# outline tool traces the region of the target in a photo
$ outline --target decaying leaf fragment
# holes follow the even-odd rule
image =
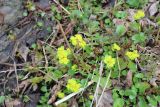
[[[159,1],[155,2],[149,7],[149,12],[150,16],[152,16],[156,14],[158,10],[158,7]]]

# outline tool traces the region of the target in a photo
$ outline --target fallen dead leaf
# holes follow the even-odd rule
[[[52,89],[51,90],[51,97],[48,101],[47,103],[49,104],[53,104],[51,103],[55,102],[57,95],[58,91],[60,90],[62,86],[60,85],[64,82],[63,81],[59,81],[59,84],[54,85]]]
[[[144,18],[140,20],[140,25],[141,23],[142,27],[149,25],[151,25],[155,27],[155,28],[158,27],[158,24],[154,22],[147,18]]]
[[[152,86],[157,87],[158,86],[156,82],[157,79],[156,78],[152,78],[150,81],[150,83]]]
[[[25,107],[36,107],[38,102],[40,98],[40,94],[38,93],[34,93],[36,94],[29,94],[28,96],[30,100],[30,101],[25,104]]]
[[[127,14],[128,12],[128,17],[127,17],[129,21],[133,22],[134,20],[133,15],[134,17],[135,10],[133,9],[128,9]]]
[[[132,72],[130,71],[128,71],[126,79],[127,80],[127,84],[130,88],[132,84]]]
[[[4,22],[4,16],[1,12],[0,14],[0,24],[3,24]]]
[[[24,92],[29,85],[30,84],[28,80],[25,80],[23,81],[19,84],[18,85],[18,86],[15,90],[15,92],[18,92],[18,88],[23,91],[21,92],[24,93]]]
[[[19,99],[15,99],[11,101],[8,99],[6,100],[5,101],[5,107],[24,107],[24,105]]]
[[[159,64],[156,69],[155,75],[158,76],[160,76],[160,64]]]
[[[149,0],[149,2],[156,2],[156,0]]]
[[[18,50],[19,54],[20,54],[26,63],[27,60],[27,56],[30,50],[29,49],[26,45],[22,44],[22,46],[21,44]]]
[[[106,90],[102,96],[102,98],[100,102],[98,107],[112,107],[112,105],[111,105],[113,102],[111,91],[112,90],[107,90],[107,92]]]
[[[113,19],[113,23],[116,25],[125,25],[126,21],[123,19],[115,19],[117,18]]]
[[[160,64],[159,64],[156,69],[155,72],[155,73],[154,77],[150,80],[150,84],[155,87],[158,87],[157,81],[160,81]]]
[[[78,104],[75,98],[73,97],[69,102],[69,107],[78,107]]]
[[[149,7],[149,12],[150,16],[152,16],[156,14],[158,10],[158,7],[159,1],[155,2]]]

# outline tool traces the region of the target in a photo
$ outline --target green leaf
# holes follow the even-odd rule
[[[117,98],[114,102],[113,107],[124,107],[124,102],[125,104],[124,99],[121,98]]]
[[[107,77],[109,76],[105,77],[101,77],[100,84],[100,86],[104,88],[104,87],[106,83]],[[93,77],[93,81],[97,83],[98,83],[99,79],[100,76],[98,75],[94,75]],[[111,85],[109,80],[107,88]]]
[[[38,20],[37,25],[38,27],[42,27],[44,25],[43,22],[39,21]]]
[[[153,105],[151,106],[155,107],[157,106],[157,102],[156,99],[150,96],[147,96],[147,100],[149,101],[150,105]]]
[[[136,64],[131,61],[129,61],[128,66],[128,67],[132,72],[136,72],[137,71],[137,67]]]
[[[141,95],[139,98],[138,107],[148,107],[148,106],[143,96],[142,98]]]
[[[47,87],[46,86],[42,86],[41,89],[42,92],[47,92]]]
[[[72,76],[77,72],[74,70],[70,70],[72,69],[68,70],[68,74]]]
[[[30,82],[33,84],[31,85],[35,85],[39,83],[43,80],[43,77],[41,76],[39,77],[34,77],[30,79]]]
[[[139,7],[140,3],[139,0],[127,0],[127,5],[128,3],[130,7]]]
[[[111,21],[108,17],[108,19],[105,19],[105,23],[107,26],[111,26]]]
[[[145,37],[144,33],[141,32],[141,33],[133,35],[132,38],[132,39],[136,45],[136,43],[141,43],[145,41],[146,39],[146,35]]]
[[[133,89],[128,89],[126,91],[125,89],[125,94],[127,97],[128,95],[131,100],[135,99],[137,95],[137,91]]]
[[[113,96],[112,94],[114,100],[118,98],[120,96],[116,93],[118,92],[113,92]]]
[[[127,66],[127,62],[125,61],[123,60],[125,59],[119,58],[118,58],[121,70],[125,69]]]
[[[83,18],[83,13],[79,10],[74,10],[72,11],[70,16],[72,17],[70,18],[81,18],[79,19]]]
[[[135,74],[135,77],[138,78],[143,78],[144,76],[144,74],[142,73],[139,73]]]
[[[4,102],[5,98],[5,96],[0,96],[0,105]]]
[[[160,95],[156,95],[158,96],[155,96],[155,98],[159,103],[160,101]]]
[[[125,34],[126,30],[125,26],[123,25],[118,25],[116,29],[116,34],[121,36]]]
[[[135,87],[139,89],[139,93],[144,93],[146,89],[147,91],[148,87],[149,89],[150,87],[149,83],[145,82],[139,82],[135,84]]]
[[[57,70],[53,72],[53,78],[55,78],[57,80],[62,77],[63,73],[61,71]]]
[[[141,27],[139,23],[135,22],[132,22],[130,25],[130,29],[133,31],[139,32],[140,30],[141,32]]]
[[[99,28],[99,22],[97,21],[90,21],[89,25],[88,26],[89,31],[92,32],[96,32]]]
[[[127,14],[125,11],[117,11],[115,14],[116,17],[122,19],[126,18]]]
[[[122,73],[123,76],[126,76],[127,75],[127,71],[125,70],[123,70]]]

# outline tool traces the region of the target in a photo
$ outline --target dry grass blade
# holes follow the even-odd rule
[[[102,60],[100,65],[99,72],[100,76],[98,80],[98,81],[95,92],[94,96],[94,100],[93,98],[91,105],[89,106],[92,107],[94,101],[95,99],[97,105],[98,100],[98,92],[101,79],[103,70],[103,64]]]

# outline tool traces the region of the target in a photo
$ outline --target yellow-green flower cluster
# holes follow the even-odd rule
[[[65,50],[64,47],[65,46],[60,46],[62,47],[59,47],[57,52],[57,56],[59,60],[60,65],[61,64],[65,64],[65,65],[69,63],[68,55],[71,53],[70,49]]]
[[[104,59],[104,62],[107,66],[107,68],[111,68],[115,65],[116,61],[116,59],[114,58],[111,57],[113,56],[106,55]]]
[[[69,79],[66,87],[67,87],[67,89],[73,92],[78,92],[81,86],[81,84],[80,84],[74,79]]]
[[[126,53],[126,57],[127,55],[129,59],[134,60],[140,56],[137,51],[137,50],[132,51],[134,52],[131,52],[127,51]]]
[[[73,45],[81,48],[85,48],[86,44],[86,43],[83,39],[81,34],[76,34],[75,36],[71,36],[70,40],[72,44]]]
[[[146,15],[145,14],[143,10],[138,10],[134,15],[134,19],[137,20],[142,18]]]
[[[71,70],[76,71],[77,69],[77,65],[75,63],[71,68]]]
[[[94,96],[93,95],[89,95],[89,99],[92,100],[93,100]]]
[[[57,94],[58,97],[60,98],[64,98],[65,96],[66,95],[62,92],[60,90]]]
[[[115,43],[112,45],[112,51],[119,51],[121,49],[119,45]]]

